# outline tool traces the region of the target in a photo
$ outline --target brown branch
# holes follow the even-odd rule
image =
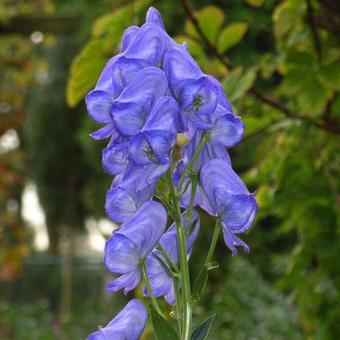
[[[283,103],[278,99],[268,94],[263,93],[253,87],[248,91],[252,96],[280,111],[287,117],[293,119],[306,122],[320,129],[333,133],[340,134],[340,125],[333,121],[329,123],[324,123],[318,122],[313,120],[308,117],[300,115],[290,109]],[[231,66],[230,62],[226,60],[224,56],[218,52],[217,48],[213,46],[200,27],[192,9],[187,1],[188,0],[181,0],[181,2],[186,14],[193,24],[197,31],[199,35],[208,48],[215,56],[219,60],[228,68]]]
[[[318,57],[318,60],[321,61],[322,53],[321,45],[319,36],[318,34],[316,25],[314,21],[313,12],[313,8],[311,2],[311,0],[306,0],[307,6],[307,16],[309,25],[311,29],[313,39],[314,47],[316,53]]]

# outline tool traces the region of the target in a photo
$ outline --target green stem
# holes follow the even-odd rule
[[[187,258],[187,250],[186,239],[183,227],[181,221],[181,212],[178,198],[176,194],[176,189],[174,185],[171,170],[169,169],[166,174],[166,177],[169,188],[171,199],[172,197],[174,208],[174,212],[173,217],[175,222],[178,241],[179,260],[181,280],[182,290],[183,317],[182,336],[182,340],[189,340],[191,337],[192,317],[191,294],[190,278],[189,269]]]
[[[173,262],[166,251],[160,243],[157,246],[158,249],[164,257],[168,264],[171,271],[178,274],[179,272],[177,265]]]
[[[140,267],[141,269],[144,282],[149,295],[152,303],[156,311],[164,318],[165,318],[164,314],[163,314],[155,297],[152,290],[149,280],[147,276],[147,273],[145,259],[141,259],[140,262]]]
[[[187,166],[184,170],[180,178],[179,184],[177,188],[178,188],[178,191],[181,191],[182,186],[186,177],[191,171],[194,164],[203,148],[207,142],[209,138],[209,135],[205,133],[205,134],[202,135],[200,142],[194,154],[192,159],[190,161]]]
[[[189,225],[193,216],[193,211],[194,201],[198,183],[198,177],[197,173],[193,173],[191,177],[191,193],[189,207],[186,216],[186,235],[189,235],[191,230],[191,225]]]
[[[219,219],[217,219],[215,225],[213,234],[210,246],[205,262],[205,266],[207,266],[211,261],[215,250],[219,235],[220,231],[220,223]]]
[[[181,311],[180,298],[179,283],[178,278],[173,278],[174,282],[176,301],[175,307],[176,309],[176,316],[178,323],[178,328],[180,336],[181,336],[182,332],[181,321]]]

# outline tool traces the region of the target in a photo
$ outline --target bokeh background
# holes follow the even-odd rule
[[[244,140],[230,152],[234,167],[257,197],[260,208],[255,227],[244,237],[252,252],[233,258],[220,239],[215,258],[220,268],[211,272],[207,296],[195,310],[196,322],[217,311],[211,339],[340,339],[340,333],[340,95],[340,15],[340,3],[336,0],[234,0],[196,1],[170,0],[155,1],[81,0],[1,0],[0,6],[0,338],[20,340],[83,339],[100,324],[105,325],[127,300],[122,294],[108,294],[104,284],[111,278],[102,266],[102,252],[105,240],[115,226],[104,215],[105,193],[112,180],[101,168],[101,143],[92,141],[88,134],[97,127],[87,116],[82,98],[93,85],[107,60],[119,50],[119,43],[123,30],[131,24],[142,24],[147,7],[153,5],[161,11],[169,33],[180,42],[186,41],[192,53],[204,71],[220,79],[235,110],[243,119],[247,129]],[[193,277],[200,266],[212,228],[209,218],[203,215],[203,226],[194,251],[191,268]],[[147,329],[143,339],[153,339]]]

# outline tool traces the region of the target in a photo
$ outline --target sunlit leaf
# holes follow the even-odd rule
[[[260,7],[264,4],[265,0],[246,0],[247,3],[254,7]]]
[[[131,22],[133,12],[130,6],[125,6],[118,9],[111,13],[105,15],[96,20],[92,28],[92,34],[94,37],[98,37],[108,32],[116,27],[123,27],[123,29],[129,26]]]
[[[225,19],[225,15],[218,7],[214,6],[207,6],[202,9],[196,13],[197,20],[201,29],[209,40],[209,41],[213,43],[216,41],[218,33],[223,25]],[[199,37],[199,35],[191,21],[188,20],[185,25],[185,29],[187,34],[195,37]]]
[[[305,82],[301,88],[297,96],[297,100],[300,108],[303,111],[307,114],[312,115],[317,115],[322,113],[331,94],[315,77],[311,77],[309,81]]]
[[[68,80],[66,92],[66,98],[68,105],[72,107],[76,106],[79,102],[95,84],[100,74],[108,59],[105,55],[107,54],[103,41],[98,39],[90,41],[81,51],[77,57],[74,60],[71,66],[70,76]]]
[[[229,25],[225,28],[223,29],[219,38],[218,44],[218,48],[219,52],[223,53],[227,50],[235,45],[242,39],[246,32],[248,28],[248,27],[247,23],[241,22],[236,22]]]
[[[255,81],[256,77],[256,73],[254,69],[249,69],[243,73],[242,68],[238,67],[228,74],[223,81],[223,86],[229,99],[232,101],[236,101],[246,94],[246,93],[253,85]]]

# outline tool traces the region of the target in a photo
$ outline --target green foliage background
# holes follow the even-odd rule
[[[100,145],[90,140],[88,134],[97,127],[87,117],[81,100],[93,86],[107,60],[118,51],[122,33],[128,25],[142,23],[148,5],[153,5],[161,11],[169,33],[179,42],[187,41],[190,51],[204,71],[219,78],[235,110],[242,118],[247,128],[244,140],[231,153],[233,165],[256,195],[260,208],[256,224],[245,238],[251,249],[250,255],[241,254],[238,258],[231,258],[221,240],[215,258],[221,268],[213,271],[208,286],[208,295],[196,309],[197,320],[202,320],[215,311],[217,315],[213,327],[212,339],[336,339],[340,337],[340,149],[340,86],[339,5],[337,1],[292,0],[192,1],[155,1],[141,0],[132,2],[114,1],[59,1],[52,3],[36,1],[44,13],[78,13],[81,18],[81,26],[71,39],[52,34],[51,44],[45,43],[40,49],[34,48],[22,36],[23,45],[11,54],[3,54],[13,42],[13,36],[2,36],[0,42],[0,57],[9,78],[16,70],[22,78],[20,100],[10,96],[7,85],[18,86],[18,78],[1,79],[1,100],[17,104],[27,115],[22,134],[22,125],[15,128],[25,142],[19,149],[27,157],[27,168],[13,167],[37,184],[41,202],[51,220],[52,229],[67,228],[81,233],[82,221],[89,216],[103,217],[103,197],[111,179],[100,168]],[[197,273],[212,227],[209,218],[205,216],[201,234],[193,255],[196,261],[191,264],[193,274]],[[21,64],[30,61],[30,71],[47,68],[57,76],[48,84],[33,84]],[[28,321],[36,310],[43,310],[47,306],[38,304],[31,310],[15,310],[6,316],[6,325],[16,323],[21,314]],[[84,336],[93,329],[93,319],[78,333],[69,333],[71,337]],[[6,5],[0,5],[0,16],[4,22],[9,19]],[[8,64],[15,56],[20,60],[19,66]],[[45,127],[52,121],[57,122],[50,131]],[[15,10],[28,14],[18,5]],[[69,202],[68,209],[64,209],[64,201]],[[51,321],[42,313],[47,324]],[[50,339],[47,335],[35,338]],[[13,159],[6,153],[6,161]],[[33,50],[33,55],[22,47]],[[113,315],[109,312],[106,321]],[[190,5],[185,12],[185,4]]]

